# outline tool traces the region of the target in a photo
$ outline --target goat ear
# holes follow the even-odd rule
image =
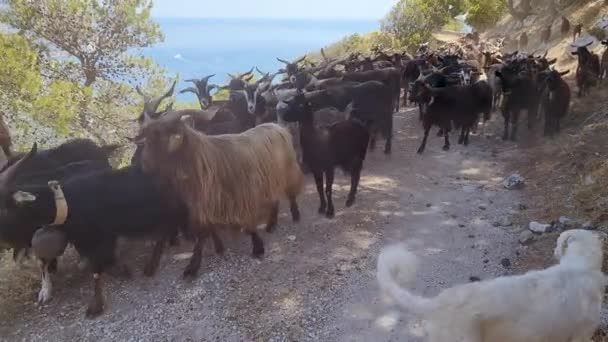
[[[558,260],[559,260],[563,257],[567,250],[569,244],[570,244],[576,240],[575,236],[567,232],[561,234],[558,239],[557,242],[554,252],[554,257]]]
[[[548,62],[549,65],[552,65],[556,63],[557,62],[557,58],[550,60]]]
[[[29,203],[36,201],[36,196],[28,192],[18,191],[12,195],[13,200],[17,206],[21,207]]]

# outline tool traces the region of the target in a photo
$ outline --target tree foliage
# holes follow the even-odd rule
[[[147,47],[164,39],[159,25],[151,21],[152,2],[148,0],[48,0],[42,1],[20,0],[8,0],[9,10],[0,17],[1,21],[27,34],[32,38],[49,44],[74,58],[80,67],[81,76],[85,86],[90,86],[99,78],[115,80],[130,75],[136,65],[128,55],[130,49]],[[73,63],[75,60],[69,60],[65,63]]]
[[[465,22],[473,27],[478,31],[483,31],[489,29],[497,23],[504,14],[507,9],[507,4],[505,0],[467,0],[468,4],[468,10]]]
[[[488,28],[493,24],[497,22],[507,9],[506,0],[400,0],[391,10],[384,19],[382,23],[382,30],[394,35],[403,46],[418,44],[429,40],[433,32],[447,24],[453,22],[453,18],[461,14],[467,14],[465,22],[480,31]]]
[[[42,85],[42,78],[39,71],[38,64],[38,55],[26,39],[16,34],[0,34],[0,101],[6,111],[18,110],[24,107],[28,103],[35,99]]]

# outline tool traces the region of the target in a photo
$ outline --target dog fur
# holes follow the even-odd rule
[[[415,277],[417,257],[402,245],[387,246],[381,253],[378,260],[377,279],[382,290],[390,295],[400,306],[424,319],[427,324],[428,342],[588,342],[599,325],[602,302],[607,279],[601,270],[603,257],[602,244],[605,239],[602,233],[580,230],[571,230],[562,233],[558,239],[554,254],[559,263],[544,270],[532,271],[522,275],[506,276],[484,281],[459,285],[445,290],[435,297],[427,298],[415,295],[399,285],[400,281],[411,282]]]

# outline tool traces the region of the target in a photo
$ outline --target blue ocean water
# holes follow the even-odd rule
[[[380,24],[376,21],[344,21],[256,19],[219,19],[197,18],[157,18],[165,35],[165,41],[143,52],[172,73],[179,73],[181,80],[216,73],[218,75],[210,81],[219,84],[224,84],[228,78],[227,73],[245,72],[255,65],[263,71],[274,71],[282,66],[275,57],[291,60],[310,51],[317,51],[321,48],[352,34],[370,32],[376,30]],[[189,99],[193,95],[180,95],[180,99]],[[180,87],[184,88],[183,82]]]

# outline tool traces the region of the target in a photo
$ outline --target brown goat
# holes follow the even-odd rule
[[[542,30],[541,35],[541,43],[546,44],[550,42],[551,37],[551,33],[552,25],[550,24]]]
[[[279,200],[286,197],[290,202],[293,221],[299,221],[299,212],[296,199],[302,189],[303,175],[299,167],[289,131],[276,124],[263,124],[242,133],[216,136],[208,136],[193,129],[188,122],[190,118],[177,116],[170,113],[144,127],[139,138],[145,141],[142,153],[143,170],[157,180],[162,189],[179,198],[188,208],[190,228],[197,237],[190,262],[183,276],[194,276],[200,267],[203,243],[211,232],[210,227],[240,227],[251,236],[254,256],[258,257],[264,254],[263,242],[257,233],[257,225],[266,221],[268,217],[276,217]]]
[[[526,32],[523,32],[520,36],[519,44],[519,48],[522,49],[527,47],[528,43],[528,36]]]
[[[562,38],[563,37],[567,36],[566,35],[570,33],[571,25],[569,20],[564,16],[562,16],[561,31]]]

